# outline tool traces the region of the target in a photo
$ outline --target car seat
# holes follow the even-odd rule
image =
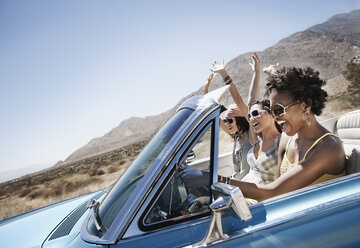
[[[335,134],[342,139],[345,152],[347,159],[347,174],[351,174],[353,173],[360,172],[360,110],[356,110],[351,112],[350,112],[340,116],[327,120],[322,123],[327,129]]]

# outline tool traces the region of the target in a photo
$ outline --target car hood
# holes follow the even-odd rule
[[[86,202],[95,195],[100,193],[98,192],[88,194],[57,203],[38,209],[4,220],[0,222],[0,247],[41,247],[42,244],[53,230],[57,227],[59,223],[75,209],[80,205]]]

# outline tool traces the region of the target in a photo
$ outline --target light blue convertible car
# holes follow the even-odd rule
[[[145,148],[121,178],[108,189],[103,190],[75,198],[4,220],[0,222],[0,248],[44,247],[42,248],[58,247],[87,248],[94,247],[122,248],[129,247],[305,247],[360,247],[360,175],[359,171],[360,119],[360,111],[355,111],[328,121],[323,124],[343,139],[346,152],[349,156],[348,176],[299,190],[252,205],[248,207],[240,190],[232,186],[217,182],[217,176],[224,167],[226,157],[219,155],[219,116],[221,112],[220,97],[229,90],[226,86],[203,96],[194,96],[182,104],[174,115]]]

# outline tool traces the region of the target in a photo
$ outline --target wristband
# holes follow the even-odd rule
[[[223,176],[221,175],[217,176],[219,177],[218,180],[218,182],[223,182]]]
[[[226,177],[225,179],[225,183],[228,184],[230,184],[230,177]]]
[[[224,81],[226,85],[228,85],[232,82],[232,78],[231,80],[230,76],[225,76],[227,77],[223,78],[223,82]]]

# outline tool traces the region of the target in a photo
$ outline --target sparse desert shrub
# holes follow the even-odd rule
[[[91,184],[96,183],[102,182],[102,180],[100,178],[96,177],[88,177],[90,178],[85,178],[81,180],[73,181],[67,181],[63,184],[62,188],[63,188],[65,193],[70,193],[78,190],[87,186]],[[102,170],[100,170],[96,172],[99,173],[106,173]],[[60,192],[60,196],[62,193],[63,192]]]
[[[67,193],[75,191],[77,189],[78,189],[80,183],[78,182],[67,181],[64,186],[64,191]]]
[[[84,168],[80,168],[79,172],[77,173],[81,174],[85,174],[88,173],[88,169]]]
[[[98,169],[94,168],[88,171],[88,175],[92,177],[92,176],[96,176],[97,174],[97,170]]]
[[[98,183],[102,182],[103,180],[97,177],[91,177],[87,179],[87,184]]]
[[[104,170],[100,169],[97,171],[97,175],[101,175],[105,174]]]
[[[108,174],[113,173],[119,170],[120,169],[116,166],[112,166],[108,168],[107,173],[110,173]]]
[[[36,186],[32,186],[31,189],[33,191],[39,189],[39,186],[35,185]]]
[[[18,194],[20,197],[24,197],[28,195],[31,191],[29,188],[25,188],[21,190],[20,190]]]
[[[101,169],[98,169],[94,168],[92,169],[87,173],[91,176],[94,176],[101,175],[105,174],[105,171]]]
[[[51,194],[52,192],[51,196],[57,196],[58,197],[62,195],[63,193],[63,189],[61,188],[53,188],[55,189],[50,189]]]
[[[41,190],[34,190],[36,191],[32,191],[28,196],[30,199],[31,200],[36,199],[34,198],[38,198],[45,195],[45,192]]]
[[[59,187],[49,187],[51,188],[47,188],[43,196],[42,196],[43,198],[56,197],[60,197],[63,193],[63,189]]]

